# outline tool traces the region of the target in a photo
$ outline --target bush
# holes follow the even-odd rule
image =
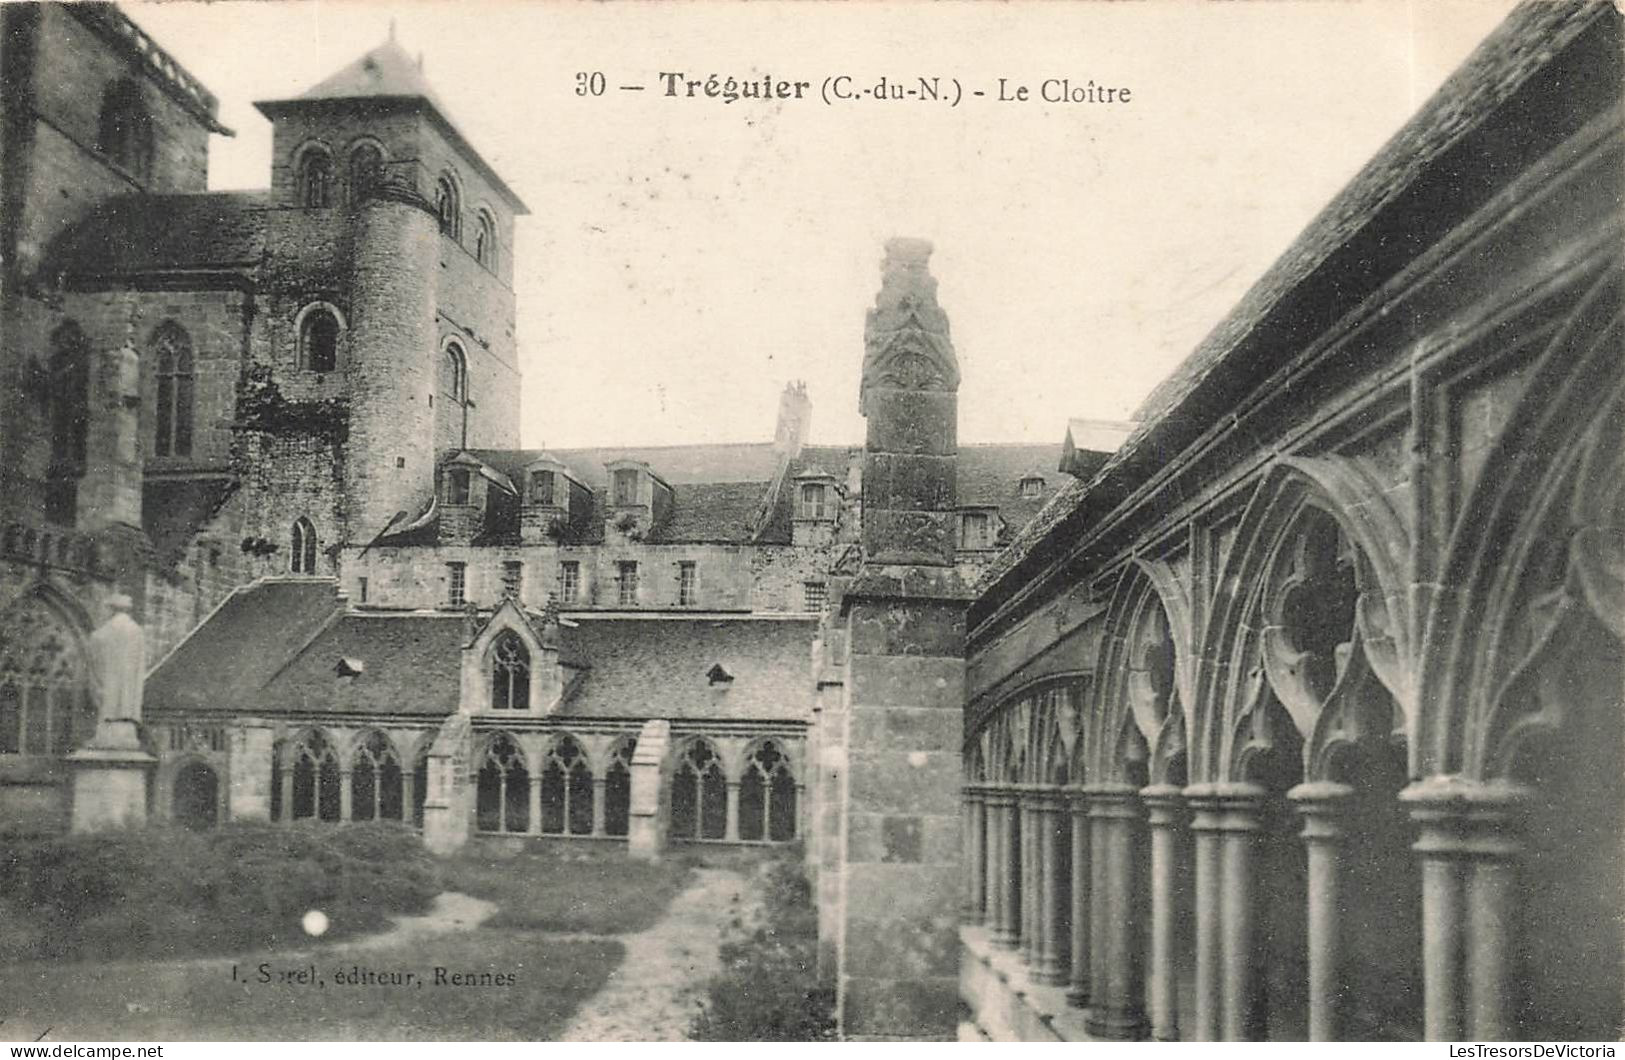
[[[835,1038],[834,991],[819,984],[816,973],[817,919],[809,882],[797,858],[786,857],[769,865],[764,909],[766,924],[743,939],[725,943],[721,950],[723,970],[708,983],[709,1002],[691,1024],[690,1038],[702,1041],[821,1041]]]
[[[440,888],[434,863],[413,831],[399,824],[373,823],[343,825],[309,823],[297,825],[237,824],[202,833],[166,828],[61,837],[12,845],[0,857],[0,959],[153,956],[226,951],[306,940],[300,922],[307,910],[320,909],[330,920],[329,938],[341,938],[384,926],[389,914],[424,911]]]

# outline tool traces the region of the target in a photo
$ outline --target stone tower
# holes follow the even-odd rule
[[[931,245],[918,239],[888,241],[879,295],[868,315],[860,408],[868,420],[863,487],[862,564],[840,602],[847,650],[842,703],[824,717],[822,765],[836,777],[840,823],[835,869],[840,878],[833,927],[840,1032],[846,1040],[953,1039],[957,1027],[958,981],[959,790],[967,591],[954,566],[958,365],[928,267]]]
[[[419,66],[392,38],[294,99],[256,104],[274,125],[272,200],[293,208],[276,214],[272,268],[266,277],[276,319],[300,322],[313,304],[334,315],[341,334],[326,377],[315,371],[299,348],[306,340],[300,324],[289,325],[283,344],[307,396],[341,398],[349,415],[338,502],[343,543],[363,546],[391,525],[425,512],[434,495],[438,465],[463,446],[510,447],[518,445],[518,374],[512,286],[512,225],[525,206],[456,128]]]

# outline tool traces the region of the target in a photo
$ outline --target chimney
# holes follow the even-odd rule
[[[804,381],[795,381],[787,384],[781,396],[774,442],[775,453],[782,459],[794,460],[805,443],[810,426],[811,406]]]

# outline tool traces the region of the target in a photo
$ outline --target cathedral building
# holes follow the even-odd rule
[[[1625,991],[1625,543],[1625,293],[1621,15],[1605,1],[1522,4],[1341,192],[1127,424],[1071,420],[1054,446],[960,445],[958,360],[923,240],[888,241],[860,352],[866,437],[847,446],[810,445],[811,395],[786,386],[773,439],[744,445],[521,449],[512,263],[523,203],[460,132],[418,67],[392,39],[297,97],[257,104],[274,131],[269,188],[245,194],[205,190],[209,137],[224,134],[214,97],[112,4],[5,4],[0,15],[0,834],[37,835],[150,818],[203,829],[227,821],[403,820],[439,852],[474,843],[619,843],[644,856],[670,842],[803,843],[818,905],[820,955],[847,1039],[1615,1039]],[[135,659],[145,700],[95,678]]]
[[[810,666],[820,620],[858,564],[864,447],[806,445],[812,406],[804,385],[785,387],[773,440],[755,444],[541,451],[520,449],[513,278],[514,222],[526,206],[460,132],[416,63],[391,39],[295,98],[256,104],[272,127],[273,162],[267,191],[216,193],[204,189],[209,137],[224,134],[214,97],[112,4],[23,4],[5,8],[5,244],[4,609],[0,679],[0,828],[51,832],[69,821],[67,754],[87,741],[94,723],[83,646],[115,594],[131,598],[152,666],[144,716],[152,815],[197,824],[233,819],[425,819],[431,752],[450,720],[473,728],[441,742],[472,764],[454,816],[477,832],[625,837],[635,737],[650,719],[672,723],[673,836],[697,840],[787,841],[803,830],[805,741],[818,697]],[[964,446],[954,527],[956,560],[968,580],[1059,487],[1059,446]]]

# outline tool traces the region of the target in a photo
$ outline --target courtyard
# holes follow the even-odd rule
[[[0,966],[0,1016],[9,1038],[55,1040],[685,1040],[706,1002],[707,985],[720,970],[723,946],[762,923],[764,891],[778,857],[760,850],[683,851],[660,863],[631,862],[620,849],[554,844],[524,847],[490,843],[436,862],[438,892],[421,912],[390,915],[379,930],[345,934],[336,916],[329,930],[340,938],[277,939],[268,945],[204,953],[185,952],[197,939],[145,948],[154,955],[104,959],[83,950],[68,959],[21,959]],[[18,917],[7,916],[6,953],[15,956]],[[302,932],[327,926],[308,912],[300,918]]]

